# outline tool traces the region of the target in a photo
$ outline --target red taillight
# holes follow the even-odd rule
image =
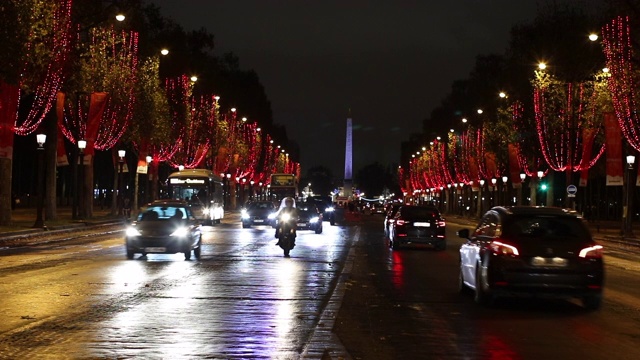
[[[603,246],[599,245],[596,245],[582,249],[579,253],[579,257],[587,259],[597,259],[602,258],[603,252]]]
[[[399,220],[396,220],[396,225],[400,225],[401,226],[407,223],[408,223],[410,222],[401,219],[397,219]]]
[[[440,220],[437,222],[437,226],[440,227],[444,227],[446,226],[446,222],[444,220]]]
[[[489,245],[490,248],[493,253],[497,255],[508,255],[519,256],[519,252],[517,248],[515,246],[511,245],[498,241],[492,241]]]

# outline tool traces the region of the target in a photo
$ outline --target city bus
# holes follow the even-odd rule
[[[215,223],[219,223],[224,216],[223,191],[223,181],[221,177],[206,169],[187,169],[185,170],[172,173],[168,176],[168,191],[171,199],[184,200],[188,202],[195,216],[207,225],[211,225]]]
[[[279,201],[286,197],[292,197],[297,200],[298,192],[298,184],[295,174],[277,173],[271,175],[270,188],[269,186],[270,199],[274,201]]]

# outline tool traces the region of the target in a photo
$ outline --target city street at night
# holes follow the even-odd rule
[[[602,309],[592,312],[573,301],[541,299],[501,299],[492,307],[477,305],[470,294],[457,293],[459,239],[454,234],[461,227],[472,227],[466,218],[448,221],[446,252],[424,247],[409,247],[391,251],[383,235],[381,215],[340,215],[336,226],[325,225],[323,234],[301,231],[290,258],[283,257],[282,250],[275,245],[272,227],[242,228],[236,212],[215,227],[206,227],[201,259],[185,261],[181,254],[136,256],[134,260],[126,260],[121,228],[112,226],[96,228],[91,235],[69,233],[69,239],[3,247],[0,268],[3,322],[0,326],[0,358],[112,358],[190,359],[194,358],[339,359],[458,358],[538,359],[542,358],[631,359],[640,356],[636,343],[640,333],[640,290],[633,286],[640,271],[637,252],[612,247],[606,251],[607,276]]]

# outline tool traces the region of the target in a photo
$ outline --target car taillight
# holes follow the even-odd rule
[[[437,222],[437,226],[440,227],[444,227],[446,226],[446,222],[443,220],[438,220]]]
[[[579,257],[587,259],[595,259],[602,258],[603,252],[603,246],[599,245],[596,245],[582,249],[579,253]]]
[[[493,253],[497,255],[511,255],[516,256],[520,255],[518,250],[515,246],[503,243],[504,242],[496,241],[492,241],[489,245],[490,248]]]
[[[400,225],[401,226],[410,222],[400,219],[399,219],[395,221],[396,225]]]

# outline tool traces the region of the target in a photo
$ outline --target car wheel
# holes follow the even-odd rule
[[[128,248],[126,250],[126,255],[127,259],[133,259],[135,254],[133,250]]]
[[[462,265],[462,263],[460,263],[458,281],[458,291],[461,293],[465,293],[469,290],[465,284],[464,281]]]
[[[198,247],[193,250],[193,253],[196,259],[200,259],[201,255],[201,244],[199,244]]]
[[[487,306],[492,304],[493,300],[493,296],[487,291],[484,286],[485,282],[484,276],[482,274],[482,269],[481,264],[477,264],[476,269],[476,278],[475,291],[475,295],[474,299],[476,303]]]
[[[585,296],[582,298],[582,302],[584,307],[589,310],[596,310],[600,309],[602,302],[602,297],[601,293],[596,295],[591,295]]]
[[[250,224],[244,223],[242,225],[243,228],[250,228],[251,226]]]

